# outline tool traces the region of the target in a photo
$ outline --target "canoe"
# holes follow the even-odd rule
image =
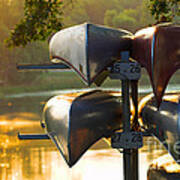
[[[104,70],[116,60],[120,58],[121,51],[130,51],[132,43],[132,37],[133,37],[131,33],[125,30],[121,29],[113,29],[108,27],[96,25],[88,23],[83,23],[85,24],[78,25],[62,30],[58,32],[52,37],[50,41],[49,46],[50,57],[52,62],[63,62],[76,71],[84,81],[86,83],[89,85],[96,81],[100,74],[102,75]],[[107,77],[105,75],[103,79]]]
[[[101,91],[93,91],[80,94],[68,94],[56,96],[49,100],[45,106],[43,114],[43,119],[42,123],[46,130],[49,136],[53,141],[56,145],[58,149],[61,153],[69,166],[73,166],[79,159],[90,147],[92,145],[101,138],[110,136],[117,130],[121,128],[122,105],[119,93]]]
[[[176,163],[173,159],[172,157],[167,154],[166,154],[153,161],[148,170],[147,176],[148,180],[179,180],[180,178],[180,165]]]
[[[169,80],[175,71],[180,68],[180,25],[178,25],[163,23],[165,24],[161,24],[151,27],[140,30],[135,34],[133,41],[132,53],[131,54],[132,58],[139,62],[143,67],[145,67],[150,77],[150,78],[155,95],[159,106],[161,102],[162,98],[163,95]]]
[[[180,112],[180,104],[179,100],[180,96],[180,93],[169,93],[164,96],[164,97],[160,106],[158,110],[157,105],[157,104],[155,99],[153,95],[150,95],[145,98],[141,101],[139,105],[140,113],[142,120],[141,124],[148,130],[150,130],[153,135],[161,142],[171,155],[174,159],[176,162],[180,164]]]

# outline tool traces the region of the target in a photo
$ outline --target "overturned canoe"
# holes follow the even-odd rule
[[[69,166],[73,166],[88,148],[102,137],[107,137],[111,136],[114,131],[121,128],[122,105],[120,99],[116,95],[109,92],[97,91],[93,91],[91,92],[85,93],[77,97],[77,94],[67,94],[54,97],[48,101],[44,109],[43,123],[46,128],[47,132],[50,137],[54,142],[68,164]]]
[[[180,93],[172,93],[165,95],[159,109],[157,108],[157,104],[155,99],[152,95],[147,97],[142,100],[140,104],[140,108],[139,108],[141,112],[142,122],[146,129],[150,130],[155,137],[162,143],[176,161],[176,162],[180,164],[180,112],[180,104],[179,100],[180,96]]]
[[[163,95],[169,80],[175,71],[180,68],[180,26],[178,25],[163,23],[165,24],[162,24],[147,28],[139,31],[135,34],[133,42],[132,52],[131,56],[136,60],[143,66],[145,67],[150,77],[150,78],[156,98],[158,102],[158,106],[160,105],[162,98]]]
[[[77,25],[60,31],[55,34],[50,41],[49,45],[50,57],[53,62],[57,62],[62,61],[75,70],[82,78],[88,85],[92,84],[104,70],[116,60],[120,58],[121,51],[130,51],[131,47],[132,34],[130,32],[120,29],[114,29],[103,26],[96,25],[87,23],[79,25]]]

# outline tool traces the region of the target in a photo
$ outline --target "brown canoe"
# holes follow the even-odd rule
[[[136,60],[144,67],[145,67],[150,77],[150,78],[156,98],[158,102],[158,106],[160,105],[162,98],[163,95],[169,80],[175,71],[180,68],[180,27],[179,25],[169,24],[161,24],[155,26],[140,30],[135,35],[133,42],[132,54],[131,56]]]

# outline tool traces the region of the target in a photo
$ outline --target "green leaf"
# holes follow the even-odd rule
[[[62,9],[63,5],[61,1],[59,0],[25,0],[24,12],[24,16],[22,20],[15,26],[14,31],[11,32],[10,36],[6,41],[6,45],[9,47],[20,46],[24,46],[28,44],[30,42],[39,40],[43,41],[43,40],[47,39],[50,34],[59,30],[62,28]]]

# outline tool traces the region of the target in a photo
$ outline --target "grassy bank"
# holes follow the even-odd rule
[[[3,97],[4,95],[28,92],[49,91],[55,90],[70,89],[74,89],[87,88],[87,87],[75,72],[43,72],[36,77],[35,77],[33,81],[29,82],[25,82],[19,85],[13,85],[15,86],[8,85],[4,85],[0,87],[0,96]],[[101,87],[112,88],[120,88],[121,84],[119,80],[111,80],[107,78]],[[147,74],[144,69],[142,72],[141,80],[140,78],[139,85],[142,86],[150,86],[150,82]],[[172,84],[180,84],[180,72],[177,72],[172,78],[170,82]],[[97,87],[94,85],[90,86],[93,87]],[[24,72],[23,75],[25,76]]]

